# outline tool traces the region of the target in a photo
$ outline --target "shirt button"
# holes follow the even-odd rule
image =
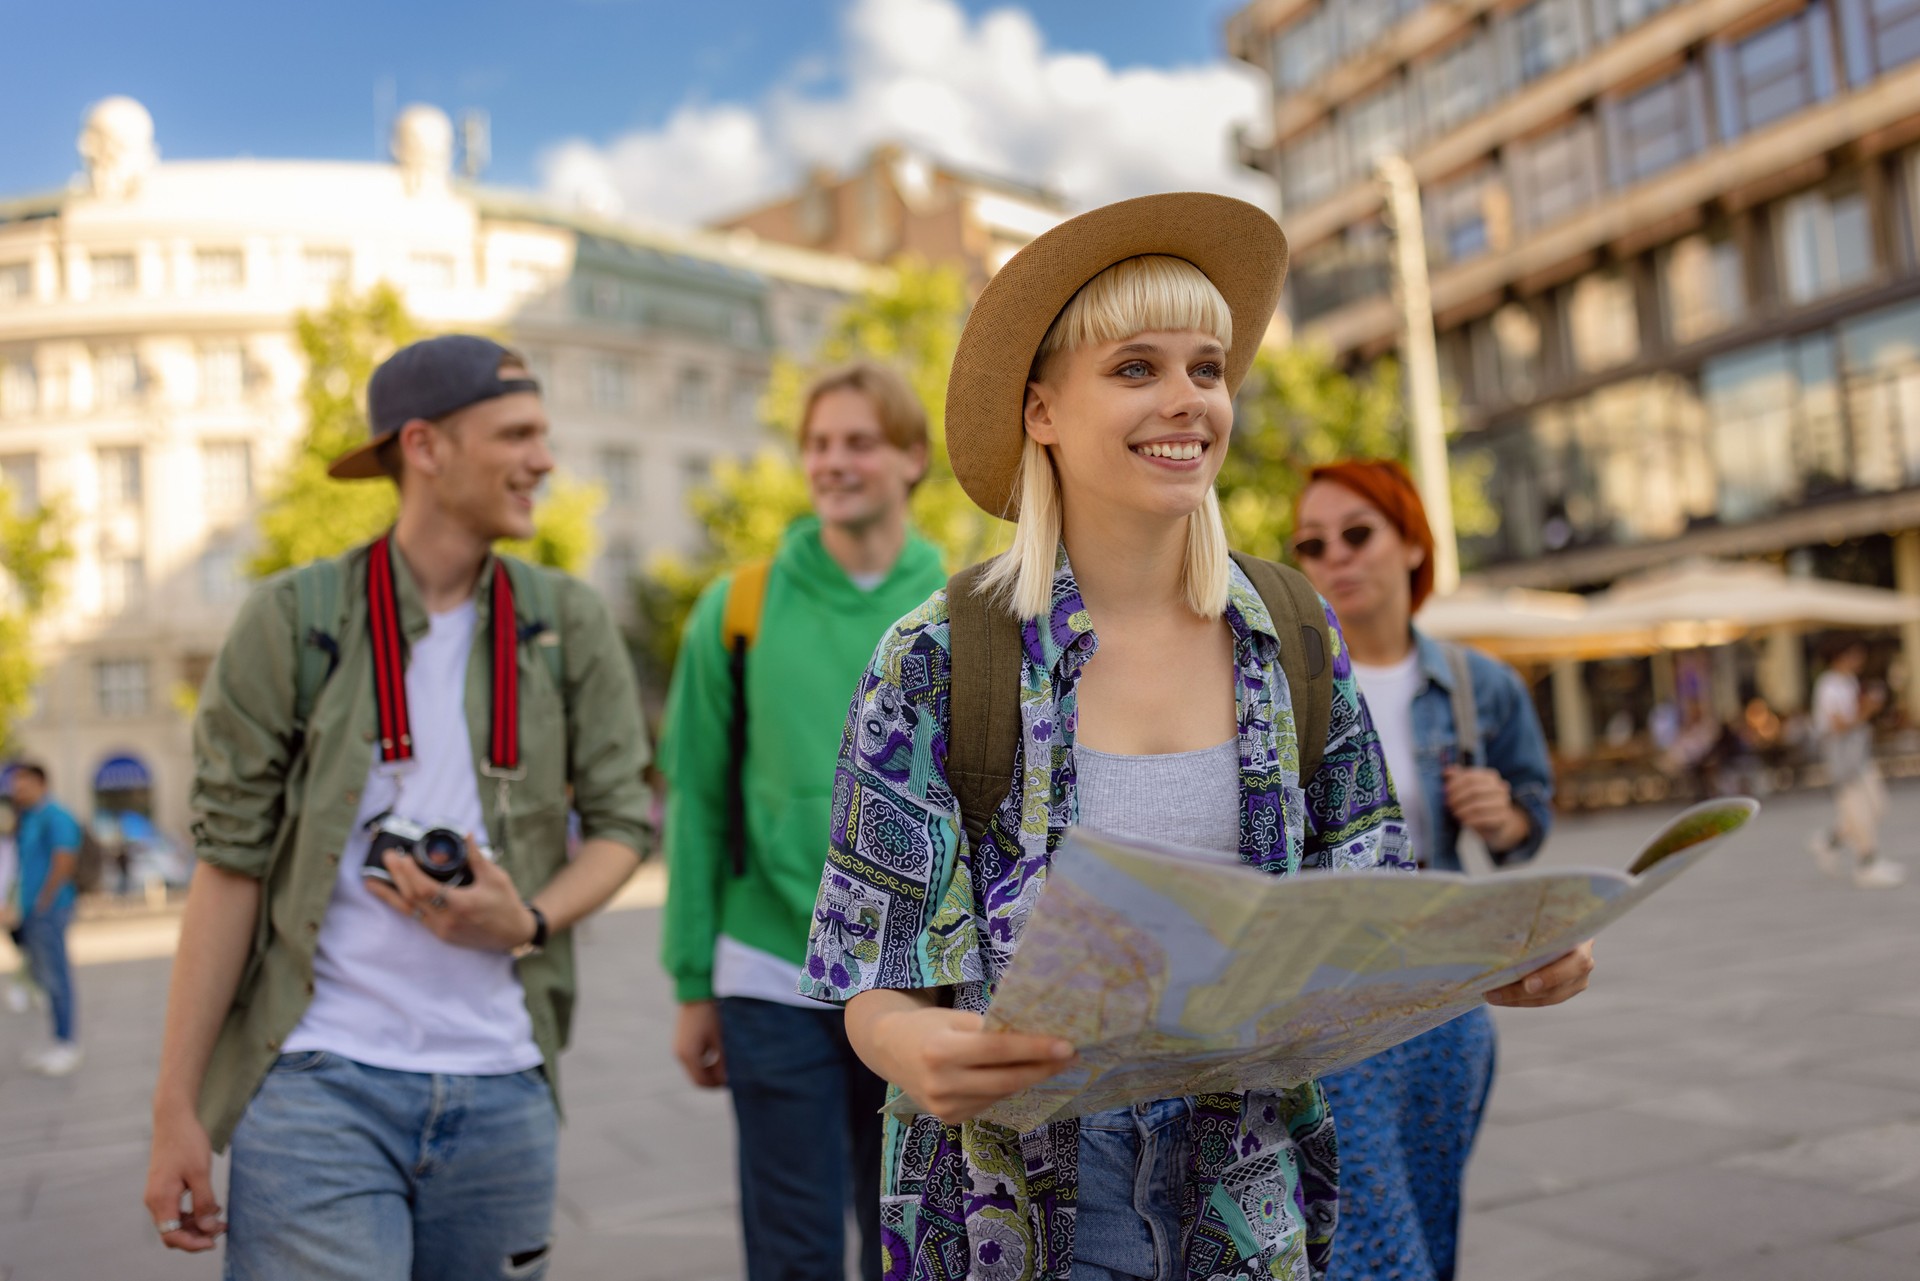
[[[320,924],[316,921],[310,921],[305,925],[309,933],[317,933]]]
[[[351,790],[345,793],[344,799],[347,804],[356,804],[359,798],[357,792]]]
[[[339,853],[330,853],[328,857],[330,865],[337,865],[339,863],[341,856]]]
[[[376,737],[373,731],[369,730],[363,732],[363,741],[370,744],[374,742]]]
[[[306,985],[306,992],[311,998],[315,993],[315,986],[312,981],[308,981]]]
[[[271,1039],[266,1043],[268,1049],[273,1052],[278,1052],[282,1043],[277,1039]]]

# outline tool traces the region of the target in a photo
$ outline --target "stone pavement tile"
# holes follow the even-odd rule
[[[1462,1235],[1457,1275],[1470,1281],[1496,1277],[1498,1281],[1664,1281],[1682,1275],[1684,1270],[1672,1263],[1572,1240],[1512,1220],[1502,1212],[1473,1216]]]
[[[1551,1195],[1612,1180],[1709,1160],[1767,1140],[1751,1132],[1641,1116],[1627,1112],[1606,1111],[1576,1114],[1517,1124],[1489,1124],[1483,1129],[1475,1148],[1475,1161],[1488,1160],[1526,1175],[1512,1190],[1511,1198]]]
[[[1812,1080],[1802,1076],[1794,1078],[1762,1078],[1730,1081],[1720,1085],[1680,1087],[1644,1093],[1623,1101],[1628,1111],[1649,1116],[1762,1131],[1783,1136],[1817,1136],[1839,1127],[1846,1128],[1877,1121],[1920,1117],[1920,1089],[1909,1090],[1837,1080]]]
[[[1905,1050],[1862,1057],[1848,1057],[1833,1062],[1826,1070],[1834,1076],[1873,1083],[1882,1083],[1920,1090],[1920,1054],[1909,1048]]]
[[[1490,1123],[1512,1123],[1530,1121],[1613,1106],[1625,1101],[1645,1084],[1624,1074],[1599,1072],[1581,1066],[1554,1065],[1509,1069],[1503,1065],[1496,1074],[1487,1112]]]
[[[557,1237],[549,1281],[738,1281],[744,1274],[736,1220],[730,1214],[724,1217],[681,1216],[668,1225],[651,1224],[635,1229],[591,1235],[564,1233]]]
[[[1501,1213],[1512,1221],[1603,1248],[1628,1248],[1645,1257],[1672,1260],[1697,1270],[1721,1265],[1770,1251],[1797,1249],[1839,1240],[1912,1220],[1912,1205],[1739,1170],[1695,1167],[1658,1173],[1509,1207]],[[1817,1273],[1805,1281],[1828,1281]]]
[[[1920,1121],[1892,1121],[1801,1140],[1770,1151],[1743,1153],[1719,1162],[1723,1168],[1753,1171],[1786,1179],[1808,1180],[1832,1187],[1883,1197],[1906,1199],[1920,1204]]]
[[[1852,1238],[1848,1243],[1861,1249],[1905,1261],[1914,1267],[1915,1273],[1920,1273],[1920,1217],[1911,1222]]]
[[[1729,1263],[1690,1275],[1687,1281],[1913,1281],[1914,1273],[1912,1266],[1843,1244],[1837,1244],[1762,1255]]]

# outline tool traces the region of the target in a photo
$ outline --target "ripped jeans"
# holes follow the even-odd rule
[[[226,1281],[262,1281],[294,1277],[307,1281],[478,1281],[483,1278],[545,1278],[555,1194],[557,1122],[550,1093],[540,1069],[504,1076],[429,1075],[376,1069],[321,1050],[280,1055],[232,1136],[225,1266]]]

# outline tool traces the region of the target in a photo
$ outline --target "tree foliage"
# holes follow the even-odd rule
[[[65,508],[58,500],[43,503],[37,510],[25,511],[11,488],[0,481],[0,574],[7,588],[0,596],[0,748],[13,748],[16,724],[29,708],[40,671],[33,644],[33,630],[57,595],[57,576],[72,554]]]
[[[338,296],[325,309],[296,316],[296,334],[308,368],[301,396],[307,411],[307,431],[286,469],[271,490],[258,518],[259,545],[248,566],[252,575],[262,576],[343,552],[374,537],[394,520],[398,508],[396,487],[384,481],[341,482],[326,475],[332,461],[367,439],[365,388],[376,366],[395,350],[425,335],[392,285],[381,284],[361,297]],[[581,572],[595,552],[594,521],[605,497],[600,486],[555,475],[535,513],[535,537],[523,543],[504,544],[502,549],[569,572]]]

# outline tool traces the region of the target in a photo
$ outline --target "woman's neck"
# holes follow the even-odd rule
[[[1403,662],[1413,650],[1414,642],[1409,620],[1398,615],[1397,611],[1383,610],[1377,616],[1351,620],[1341,619],[1341,629],[1352,661],[1371,667],[1388,667]]]
[[[1086,512],[1063,502],[1063,536],[1080,593],[1097,622],[1104,618],[1108,622],[1139,616],[1165,617],[1169,611],[1188,609],[1183,581],[1187,544],[1187,519],[1147,520],[1136,517],[1122,519],[1096,509]]]
[[[437,514],[404,505],[395,526],[394,543],[418,586],[425,608],[431,613],[443,613],[459,606],[471,597],[490,546],[488,541]]]

